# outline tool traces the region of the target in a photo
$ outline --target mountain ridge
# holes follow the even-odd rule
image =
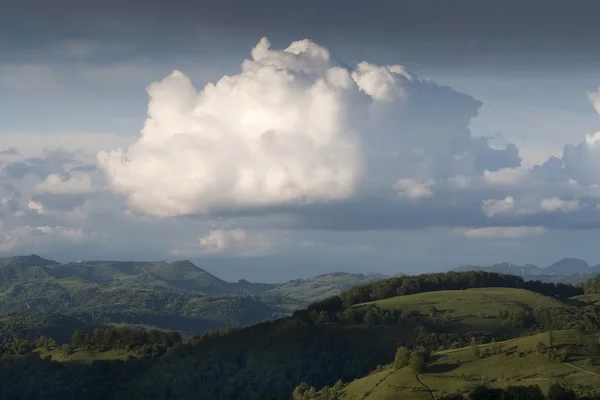
[[[326,296],[337,294],[350,287],[380,279],[377,275],[341,273],[328,274],[313,278],[275,284],[254,283],[241,279],[237,282],[227,282],[198,267],[189,260],[171,261],[118,261],[82,260],[62,264],[34,255],[1,258],[0,263],[0,315],[8,313],[55,313],[82,318],[88,323],[100,325],[109,324],[132,323],[166,329],[173,329],[192,334],[200,334],[206,330],[224,327],[240,327],[288,315],[294,311]]]
[[[506,262],[502,262],[487,266],[482,266],[470,264],[460,266],[453,269],[455,271],[463,271],[476,270],[516,275],[521,276],[526,279],[533,280],[539,280],[551,282],[557,282],[580,283],[588,279],[592,276],[600,273],[600,265],[591,266],[585,261],[581,259],[568,257],[560,260],[546,267],[539,267],[532,264],[518,265]]]

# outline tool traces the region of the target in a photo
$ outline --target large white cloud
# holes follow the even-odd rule
[[[309,202],[343,199],[352,193],[361,170],[361,156],[357,135],[346,125],[347,95],[343,93],[349,86],[351,80],[347,71],[330,66],[329,51],[309,41],[296,42],[283,51],[270,50],[268,41],[264,38],[252,51],[253,59],[244,61],[241,74],[226,77],[198,92],[183,73],[176,71],[162,81],[154,83],[148,88],[150,99],[147,118],[140,140],[128,149],[99,153],[98,158],[114,190],[127,194],[131,208],[155,216],[169,216],[202,213],[222,208],[277,204],[300,201]]]
[[[138,141],[128,148],[98,153],[98,160],[113,190],[126,196],[131,210],[158,217],[203,214],[232,209],[341,201],[370,189],[391,192],[395,183],[407,179],[427,180],[461,173],[469,175],[519,166],[520,160],[516,147],[509,145],[502,149],[491,149],[488,138],[472,138],[467,125],[476,114],[481,103],[469,96],[412,75],[399,65],[383,66],[362,62],[353,70],[336,63],[327,49],[308,40],[296,41],[284,50],[272,50],[264,37],[251,52],[253,58],[243,61],[240,74],[222,77],[216,84],[207,84],[201,92],[196,90],[187,76],[177,70],[166,78],[149,86],[148,117]]]

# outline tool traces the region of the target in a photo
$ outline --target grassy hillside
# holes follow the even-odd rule
[[[600,365],[590,365],[586,362],[585,349],[582,345],[577,345],[578,333],[574,331],[553,332],[553,343],[556,348],[569,348],[572,354],[563,362],[552,360],[537,351],[538,342],[549,346],[549,336],[547,332],[513,340],[478,346],[482,353],[493,351],[500,354],[476,357],[472,347],[441,351],[433,354],[426,366],[425,373],[420,377],[421,381],[431,389],[436,397],[442,397],[450,394],[467,393],[475,387],[482,384],[493,387],[539,385],[545,393],[553,382],[559,382],[589,395],[600,395]],[[390,400],[394,399],[419,400],[428,397],[427,391],[416,379],[409,366],[396,370],[389,365],[365,377],[351,382],[341,392],[339,399],[348,400],[368,399],[373,400]],[[593,340],[599,339],[595,334]]]
[[[556,299],[536,293],[521,289],[505,288],[475,288],[466,290],[453,290],[422,293],[404,296],[398,296],[382,300],[354,305],[355,308],[366,308],[374,305],[381,309],[391,311],[400,310],[404,315],[414,313],[436,317],[444,317],[460,323],[463,330],[498,332],[505,331],[507,327],[499,322],[499,317],[502,312],[530,311],[538,307],[550,308],[565,308],[565,304]]]
[[[78,349],[69,354],[65,354],[60,348],[49,350],[43,348],[39,348],[34,350],[41,358],[45,358],[49,357],[51,360],[63,363],[77,363],[90,364],[96,361],[106,361],[119,360],[124,361],[132,357],[136,357],[136,352],[119,349],[113,349],[101,352],[92,350]]]

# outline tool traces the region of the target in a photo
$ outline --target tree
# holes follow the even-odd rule
[[[182,342],[182,338],[180,333],[176,331],[170,331],[166,333],[169,338],[171,343],[174,344],[181,344]]]
[[[498,355],[502,354],[502,346],[500,343],[493,341],[493,344],[491,348],[491,351],[493,355]]]
[[[404,367],[408,365],[410,360],[411,355],[410,352],[406,347],[400,346],[397,350],[395,355],[394,362],[394,369],[398,370],[399,369]]]
[[[308,391],[310,387],[309,385],[303,382],[298,385],[295,388],[292,394],[292,396],[293,400],[302,400],[304,397],[304,393]]]
[[[474,344],[471,345],[472,352],[475,357],[477,358],[481,358],[481,353],[479,345],[478,345],[474,343]]]
[[[75,330],[73,333],[71,343],[74,348],[80,348],[85,346],[86,344],[86,337],[85,333],[79,330]]]
[[[413,373],[416,375],[419,375],[423,373],[425,368],[425,353],[419,350],[415,350],[411,352],[409,359],[409,364]]]
[[[45,349],[48,350],[52,350],[56,348],[56,343],[54,339],[53,338],[49,338],[46,342],[44,346]]]
[[[36,343],[37,347],[45,347],[46,344],[48,340],[49,339],[45,336],[43,335],[39,337]]]
[[[63,344],[61,347],[61,355],[66,358],[67,357],[72,354],[72,350],[71,346],[67,344]]]
[[[380,320],[375,308],[370,308],[365,315],[364,319],[364,323],[370,327],[374,326],[379,324]]]
[[[340,391],[344,386],[344,385],[341,379],[338,379],[334,385],[333,388],[336,393]]]
[[[420,376],[425,370],[425,362],[427,354],[423,350],[419,349],[416,349],[410,353],[409,364],[413,373],[414,373],[416,379],[428,392],[432,400],[436,400],[430,388],[421,381]]]
[[[548,400],[576,400],[576,394],[571,390],[564,388],[560,385],[555,383],[550,386],[547,396]]]
[[[430,305],[429,310],[429,315],[430,317],[434,317],[436,314],[438,310],[437,309],[434,305]]]

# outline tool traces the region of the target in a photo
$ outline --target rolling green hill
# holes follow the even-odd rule
[[[509,328],[500,320],[501,313],[530,312],[537,308],[542,307],[547,309],[564,308],[566,304],[556,299],[522,289],[506,288],[475,288],[466,290],[451,290],[421,293],[404,296],[398,296],[382,300],[354,305],[355,308],[367,308],[375,306],[383,310],[393,311],[398,310],[405,314],[417,314],[441,317],[457,322],[463,331],[487,331],[493,333],[501,333]]]
[[[552,384],[558,382],[576,389],[580,393],[591,395],[600,395],[600,365],[590,365],[587,361],[586,347],[582,344],[578,344],[580,334],[574,331],[559,331],[553,333],[553,348],[568,349],[568,357],[563,360],[554,360],[537,350],[540,342],[549,347],[549,333],[547,332],[521,338],[478,346],[481,355],[477,358],[471,346],[462,348],[440,351],[433,354],[420,379],[433,393],[438,398],[452,394],[466,394],[481,384],[492,387],[539,385],[545,393]],[[415,377],[414,373],[409,366],[396,370],[392,364],[377,370],[365,377],[351,382],[341,389],[337,398],[341,400],[389,400],[396,399],[417,400],[429,397],[426,389]],[[588,334],[589,339],[597,342],[598,338],[597,334]]]
[[[568,297],[583,290],[574,287],[524,282],[521,278],[483,272],[452,273],[397,277],[363,285],[315,303],[292,316],[239,329],[216,331],[192,338],[189,343],[172,348],[162,356],[133,358],[123,361],[86,362],[41,360],[27,354],[0,358],[0,384],[6,396],[33,396],[37,393],[47,393],[50,399],[90,398],[107,399],[217,399],[222,400],[289,399],[294,389],[303,382],[315,388],[302,398],[311,399],[321,388],[336,386],[350,396],[364,396],[366,391],[379,395],[378,390],[408,390],[412,393],[416,382],[403,370],[397,373],[389,369],[399,345],[412,350],[422,348],[431,355],[422,376],[427,385],[437,383],[436,396],[462,390],[464,385],[487,383],[501,385],[502,379],[511,384],[522,378],[538,378],[528,366],[539,365],[554,374],[544,357],[553,362],[563,349],[560,335],[555,331],[557,348],[537,353],[537,335],[544,331],[571,328],[590,333],[593,341],[574,339],[566,361],[577,366],[589,358],[593,364],[599,361],[596,336],[600,329],[600,312],[598,307]],[[392,388],[385,389],[388,381],[375,385],[369,373],[390,373]],[[508,342],[500,345],[502,351],[497,353],[492,340],[520,339],[516,348]],[[578,394],[589,390],[584,379],[576,379]],[[382,398],[405,398],[392,393],[382,392]],[[481,354],[477,355],[469,343],[479,343]],[[145,304],[159,299],[150,297],[139,301]],[[565,369],[556,373],[569,379]],[[537,354],[528,351],[533,345]]]

